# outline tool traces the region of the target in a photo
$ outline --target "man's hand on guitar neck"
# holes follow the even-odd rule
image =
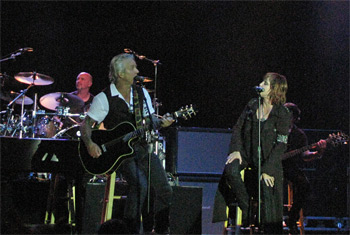
[[[318,151],[310,152],[309,150],[304,152],[303,160],[307,162],[307,161],[311,161],[313,160],[322,158],[322,156],[327,146],[327,141],[322,139],[321,140],[317,142],[317,146],[315,147],[317,150]]]
[[[168,112],[167,114],[163,115],[163,117],[161,119],[162,122],[161,127],[167,127],[171,125],[171,124],[175,122],[175,121]]]

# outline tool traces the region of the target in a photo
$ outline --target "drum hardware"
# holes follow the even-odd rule
[[[66,116],[68,113],[69,115],[70,107],[58,106],[57,106],[56,109],[57,114],[61,116]]]
[[[12,115],[13,109],[10,109],[11,106],[16,103],[18,104],[21,103],[21,110],[20,131],[19,138],[23,137],[24,124],[23,126],[24,109],[24,105],[26,105],[33,104],[33,100],[32,100],[28,97],[25,96],[25,95],[29,89],[33,86],[39,85],[49,85],[53,83],[53,78],[50,77],[46,75],[41,74],[34,72],[21,72],[15,75],[15,79],[20,82],[25,84],[29,84],[29,86],[25,89],[20,92],[21,93],[11,92],[15,95],[17,95],[12,101],[11,100],[7,106],[7,107],[9,111],[9,117],[13,116]],[[5,135],[6,135],[9,123],[9,121],[6,125]]]
[[[81,114],[77,113],[78,114],[69,113],[71,107],[58,106],[55,112],[47,112],[44,110],[36,110],[36,116],[38,117],[38,121],[35,127],[35,136],[39,138],[61,138],[63,134],[70,130],[74,128],[79,127],[80,124],[76,122],[74,125],[62,129],[63,123],[66,121],[60,121],[60,117],[72,119],[70,118],[74,117],[78,117],[82,119],[85,118],[85,114]],[[74,133],[74,136],[80,137],[80,133]]]
[[[15,97],[20,95],[20,93],[12,91],[8,92],[6,92],[0,93],[0,98],[5,101],[9,101],[8,102],[12,101]],[[29,97],[24,95],[22,95],[13,103],[17,104],[21,104],[22,103],[22,99],[24,99],[24,105],[29,105],[33,104],[33,100]]]
[[[25,117],[25,113],[23,113],[24,109],[24,105],[29,105],[33,104],[33,100],[30,98],[24,95],[31,86],[29,86],[26,90],[22,90],[21,93],[16,92],[12,91],[8,92],[4,92],[0,93],[0,99],[10,102],[7,106],[7,110],[0,112],[3,114],[7,112],[8,114],[8,118],[6,124],[7,125],[3,127],[5,132],[4,131],[4,135],[7,135],[8,131],[12,132],[13,130],[13,126],[8,126],[13,124],[13,118],[11,121],[11,117],[13,117],[14,105],[17,104],[23,104],[21,108],[21,117]],[[13,137],[17,130],[23,131],[24,126],[23,125],[23,120],[21,120],[21,125],[20,127],[16,125],[14,131],[11,135]]]
[[[72,126],[64,129],[60,131],[55,135],[54,134],[53,138],[61,137],[63,134],[72,129],[80,126],[80,124],[76,124]],[[81,135],[80,130],[77,130],[78,131],[74,134],[79,138]]]
[[[56,112],[54,113],[50,112],[52,113],[47,112],[44,110],[37,110],[36,112],[36,116],[51,116],[68,117],[74,117],[85,118],[86,115],[85,114],[81,114],[77,113],[77,114],[65,112]]]

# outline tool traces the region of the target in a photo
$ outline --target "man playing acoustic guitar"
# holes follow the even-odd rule
[[[148,181],[148,170],[151,172],[150,176],[151,186],[155,192],[155,232],[160,234],[165,233],[169,233],[169,209],[172,193],[172,189],[168,183],[166,173],[158,157],[150,153],[143,129],[147,133],[148,126],[169,127],[175,120],[165,114],[162,119],[158,119],[154,114],[150,97],[146,89],[136,84],[134,80],[139,72],[133,54],[120,54],[111,59],[110,66],[109,77],[111,84],[102,92],[96,95],[88,112],[81,129],[82,139],[85,146],[81,147],[86,149],[89,156],[85,159],[81,155],[83,164],[88,172],[94,172],[84,165],[85,161],[93,160],[100,161],[90,165],[98,167],[106,163],[111,165],[107,172],[103,172],[102,167],[99,173],[110,173],[118,168],[128,183],[129,187],[124,213],[124,220],[131,234],[138,234],[142,232],[141,217],[141,213],[144,202],[147,195]],[[94,139],[94,131],[91,127],[96,123],[102,123],[106,129],[100,137]],[[102,137],[111,140],[101,145],[97,144]],[[151,156],[150,169],[148,169],[148,158],[149,154]],[[127,149],[126,153],[117,153],[123,149]],[[126,130],[130,130],[135,132],[128,133]],[[110,159],[116,159],[109,163]],[[112,146],[119,141],[115,147]],[[146,124],[142,121],[146,119]]]

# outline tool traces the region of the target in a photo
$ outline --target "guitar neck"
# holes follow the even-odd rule
[[[313,143],[315,144],[308,145],[298,149],[294,150],[293,150],[282,155],[282,160],[285,160],[300,154],[310,149],[311,149],[317,145],[317,143]]]
[[[317,142],[312,144],[311,144],[295,150],[293,150],[289,152],[283,154],[282,156],[282,160],[285,160],[295,156],[301,154],[306,151],[314,148],[317,146]],[[331,140],[327,139],[326,141],[327,143]]]

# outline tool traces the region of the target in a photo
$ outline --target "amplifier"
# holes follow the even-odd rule
[[[174,128],[170,128],[166,134],[167,140],[166,163],[166,170],[175,175],[196,175],[200,176],[207,175],[221,175],[223,170],[228,152],[231,136],[231,130],[227,129],[201,128],[189,127],[178,127]]]

